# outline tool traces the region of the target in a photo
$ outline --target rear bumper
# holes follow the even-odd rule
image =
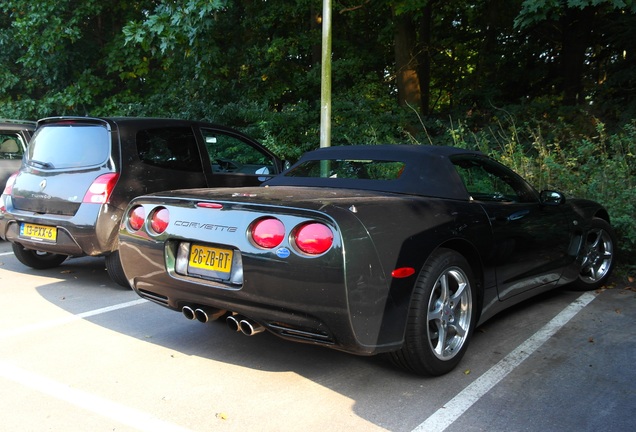
[[[45,215],[21,211],[13,208],[10,197],[3,196],[3,208],[0,212],[0,237],[13,243],[19,244],[26,248],[40,251],[73,256],[97,256],[109,254],[117,249],[117,232],[122,212],[114,207],[108,205],[88,204],[81,205],[77,213],[73,216],[51,215]],[[57,239],[54,243],[20,236],[20,227],[21,223],[27,223],[57,227]]]
[[[133,287],[137,294],[144,298],[176,311],[180,311],[187,306],[193,310],[200,309],[211,309],[224,311],[244,317],[256,322],[278,336],[285,339],[330,347],[361,354],[371,354],[372,351],[361,350],[341,342],[343,334],[341,326],[334,326],[334,322],[325,322],[318,316],[312,315],[305,310],[282,308],[274,304],[261,303],[255,304],[230,297],[201,295],[193,290],[182,287],[179,281],[173,279],[159,282],[154,277],[151,284],[145,278],[136,278]]]
[[[170,309],[181,312],[183,307],[220,310],[239,315],[258,323],[272,333],[287,340],[323,346],[359,355],[371,355],[381,352],[396,350],[402,340],[389,344],[378,345],[376,340],[361,340],[354,329],[347,292],[343,267],[307,267],[293,270],[279,266],[275,261],[266,257],[243,256],[245,281],[242,287],[228,287],[220,283],[179,276],[166,269],[165,252],[161,243],[156,243],[149,247],[149,243],[128,237],[120,246],[120,256],[130,284],[138,295]],[[378,326],[368,321],[383,317],[366,317],[370,329]]]

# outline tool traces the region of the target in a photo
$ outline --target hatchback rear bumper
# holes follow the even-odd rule
[[[108,205],[90,204],[82,204],[76,214],[72,216],[54,215],[43,215],[17,210],[13,208],[10,197],[5,197],[5,211],[0,214],[0,237],[13,243],[19,244],[26,248],[46,252],[74,256],[97,256],[109,254],[117,249],[117,229],[123,211]],[[57,240],[52,242],[20,236],[20,225],[26,223],[53,227],[57,228]]]

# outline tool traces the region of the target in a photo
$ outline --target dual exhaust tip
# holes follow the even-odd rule
[[[262,332],[266,329],[263,326],[248,318],[235,314],[227,315],[226,322],[227,326],[233,331],[237,332],[239,331],[248,336],[252,336]],[[198,320],[199,322],[206,323],[214,321],[227,314],[227,311],[219,309],[209,308],[199,308],[193,309],[189,306],[184,306],[181,311],[185,317],[190,320]]]
[[[193,309],[189,306],[185,306],[181,309],[183,314],[187,319],[192,320],[196,319],[200,322],[205,323],[217,320],[219,318],[225,314],[224,310],[209,308],[199,308]]]
[[[236,315],[229,315],[226,319],[226,323],[231,331],[238,331],[242,332],[245,336],[252,336],[262,332],[266,329],[263,326],[247,318]]]

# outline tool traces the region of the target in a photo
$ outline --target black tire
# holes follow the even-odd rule
[[[118,251],[115,251],[105,257],[106,268],[107,272],[111,279],[119,285],[126,288],[130,288],[130,286],[123,270],[123,269]]]
[[[57,267],[65,261],[68,257],[67,255],[57,254],[39,251],[25,248],[18,244],[13,243],[12,247],[14,254],[19,261],[23,264],[34,269],[40,270],[53,268]]]
[[[390,360],[397,366],[420,375],[438,376],[449,372],[457,366],[467,349],[477,318],[475,285],[472,270],[465,258],[457,252],[446,249],[440,249],[431,255],[421,270],[414,288],[406,327],[404,344],[399,351],[389,353]]]
[[[579,291],[586,291],[598,289],[605,284],[610,276],[615,264],[616,258],[616,249],[617,240],[613,229],[607,221],[599,218],[594,218],[584,238],[579,257],[580,264],[579,278],[567,288]]]

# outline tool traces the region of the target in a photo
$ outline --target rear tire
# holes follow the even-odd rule
[[[406,328],[404,343],[401,349],[388,355],[396,366],[421,375],[438,376],[449,372],[457,366],[467,349],[477,318],[475,285],[471,267],[463,256],[456,252],[448,249],[440,249],[431,255],[423,267],[414,287]]]
[[[130,286],[123,270],[123,268],[118,251],[115,251],[105,257],[106,266],[107,272],[111,279],[119,285],[126,288],[130,288]]]
[[[41,270],[53,268],[57,267],[65,261],[68,257],[67,255],[57,254],[39,251],[25,248],[18,244],[13,243],[12,247],[14,254],[19,261],[23,264],[34,269]]]

